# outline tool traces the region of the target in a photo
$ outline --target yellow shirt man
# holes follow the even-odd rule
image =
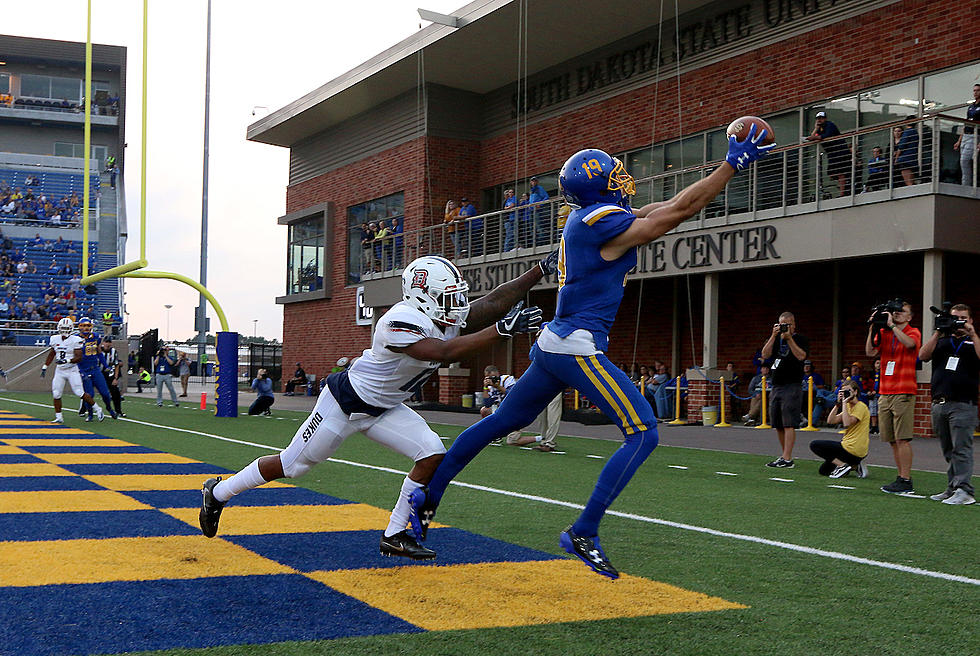
[[[866,457],[869,451],[869,438],[870,414],[868,406],[859,401],[848,407],[849,414],[858,420],[846,429],[841,442],[842,447],[850,453],[861,458]]]

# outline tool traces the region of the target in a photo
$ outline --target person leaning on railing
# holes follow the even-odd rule
[[[965,186],[976,186],[975,170],[977,147],[976,135],[977,129],[976,125],[964,124],[962,133],[953,148],[960,152],[961,184]],[[967,106],[967,116],[968,121],[980,122],[980,83],[973,85],[973,94],[974,102]]]
[[[459,209],[454,201],[450,199],[447,202],[445,207],[444,224],[446,233],[449,234],[453,247],[453,256],[458,257],[461,252],[461,246],[457,229],[459,220]]]

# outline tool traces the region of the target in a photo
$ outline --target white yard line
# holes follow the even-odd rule
[[[608,510],[606,514],[617,517],[631,520],[764,545],[792,551],[907,573],[932,578],[980,586],[980,579],[859,557],[844,553],[815,548],[743,534],[724,531],[630,513]],[[521,493],[485,486],[453,481],[451,485],[531,501],[578,510],[584,509],[583,505],[540,496]],[[278,447],[250,442],[203,432],[160,425],[126,418],[118,420],[162,429],[203,436],[223,441],[261,448],[275,452],[281,451]],[[330,462],[404,476],[406,472],[396,469],[334,458],[329,458]],[[47,408],[47,405],[15,399],[0,397],[0,400]],[[715,472],[724,475],[737,475],[729,472]]]

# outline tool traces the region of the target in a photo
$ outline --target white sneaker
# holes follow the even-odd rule
[[[847,475],[851,470],[851,466],[847,464],[844,464],[837,467],[829,474],[829,478],[834,479],[838,479],[843,477]]]
[[[104,412],[100,406],[95,406],[95,415],[97,420],[101,422],[105,420],[105,416]]]
[[[867,478],[868,474],[868,468],[866,464],[862,461],[857,465],[856,472],[856,476],[862,479]]]
[[[964,490],[962,489],[957,489],[949,498],[942,500],[942,504],[953,505],[970,505],[976,502],[975,498]]]
[[[940,493],[932,495],[928,498],[935,501],[943,501],[953,496],[953,491],[947,489]]]
[[[56,424],[64,424],[64,420],[63,417],[56,417],[49,423]]]

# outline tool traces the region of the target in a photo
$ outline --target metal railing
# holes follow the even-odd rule
[[[980,125],[952,116],[936,115],[875,125],[819,142],[806,141],[780,146],[744,174],[738,175],[714,201],[675,230],[684,231],[755,220],[761,220],[940,192],[979,198],[977,148],[961,169],[961,151],[953,148],[965,128],[974,127],[974,144],[980,136]],[[558,211],[564,202],[556,198],[547,201],[484,214],[447,224],[432,225],[363,243],[357,258],[352,247],[349,264],[349,283],[399,275],[403,267],[419,255],[440,254],[462,265],[524,257],[553,250],[559,239]],[[685,187],[710,174],[721,162],[710,162],[637,180],[633,205],[637,208],[647,203],[668,200]],[[359,229],[352,229],[359,242]],[[784,143],[791,139],[777,135]]]

